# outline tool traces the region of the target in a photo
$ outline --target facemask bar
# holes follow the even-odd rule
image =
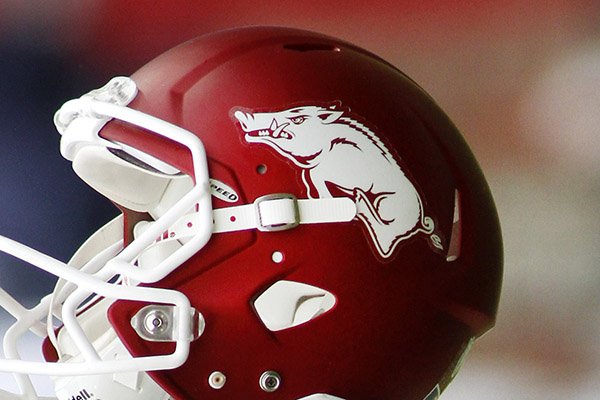
[[[204,246],[212,234],[212,209],[209,188],[208,170],[204,148],[200,140],[193,134],[165,121],[123,106],[131,101],[138,91],[132,79],[120,77],[112,80],[108,85],[81,98],[65,103],[55,118],[59,130],[63,132],[63,140],[66,144],[63,148],[68,148],[70,131],[68,126],[76,119],[82,117],[99,119],[104,123],[105,118],[114,118],[158,134],[183,145],[189,150],[192,157],[195,186],[148,229],[94,275],[105,281],[116,275],[144,283],[153,283],[165,277]],[[154,268],[148,269],[137,268],[133,264],[141,252],[149,246],[179,218],[194,207],[201,220],[199,225],[200,229],[182,248],[172,254]],[[86,359],[99,361],[99,357],[76,320],[75,315],[77,307],[90,293],[79,288],[64,301],[62,313],[64,323]],[[95,131],[94,138],[100,139]]]
[[[18,320],[5,333],[4,344],[5,359],[0,361],[0,372],[13,372],[24,397],[17,398],[37,398],[28,375],[77,376],[171,369],[181,366],[187,360],[191,339],[193,310],[186,296],[179,292],[171,290],[117,284],[108,282],[118,276],[134,282],[149,283],[161,280],[203,247],[210,239],[213,229],[212,212],[206,156],[202,142],[193,134],[179,127],[125,106],[136,96],[135,83],[129,78],[116,78],[105,87],[64,104],[55,117],[55,122],[63,137],[60,151],[70,160],[81,146],[93,145],[118,148],[119,144],[114,144],[99,137],[98,132],[110,119],[117,119],[139,127],[181,144],[189,150],[192,158],[194,187],[132,243],[120,252],[122,245],[118,243],[106,249],[80,268],[73,267],[10,239],[0,236],[0,250],[60,278],[55,294],[46,297],[33,309],[25,309],[5,291],[0,291],[0,305]],[[108,299],[136,301],[174,306],[178,321],[178,329],[174,334],[175,350],[172,354],[116,360],[101,360],[76,318],[77,308],[85,299],[94,294]],[[53,316],[62,320],[66,329],[83,356],[84,362],[53,363],[49,369],[49,363],[22,360],[17,349],[18,339],[29,330],[41,337],[48,336],[54,345],[58,343],[51,323]],[[192,210],[199,223],[189,241],[154,268],[147,269],[137,268],[134,264],[139,254],[181,217]],[[46,317],[47,325],[41,322]]]
[[[135,371],[145,371],[175,368],[183,363],[188,356],[191,329],[188,316],[191,311],[191,306],[186,296],[177,291],[145,287],[132,287],[107,283],[95,275],[90,275],[53,258],[5,237],[0,237],[0,251],[10,254],[26,262],[75,285],[81,290],[97,294],[106,298],[174,305],[179,312],[180,326],[176,349],[172,355],[147,357],[113,361],[87,362],[84,370],[78,363],[64,363],[54,364],[50,373],[48,369],[48,363],[30,362],[17,359],[0,360],[0,371],[25,374],[63,376],[72,376]],[[30,310],[22,308],[4,292],[0,294],[2,305],[7,307],[17,319],[17,323],[10,328],[5,337],[5,343],[12,341],[13,337],[20,336],[13,332],[23,333],[27,330],[31,330],[35,333],[40,333],[40,320],[48,313],[50,297],[45,297],[39,305]],[[18,354],[14,353],[6,356],[15,356]]]
[[[197,136],[177,126],[136,110],[110,103],[84,97],[65,103],[57,115],[56,121],[60,124],[64,121],[68,123],[78,116],[90,117],[99,119],[112,118],[120,120],[158,134],[166,138],[184,145],[191,152],[195,185],[188,193],[138,238],[125,248],[121,254],[107,264],[106,268],[114,274],[118,274],[136,281],[146,283],[153,283],[163,278],[188,259],[206,244],[211,237],[213,224],[207,161],[205,151],[202,143]],[[200,225],[201,229],[188,243],[157,266],[149,270],[144,270],[134,267],[132,263],[142,251],[150,245],[183,215],[195,207],[198,209],[196,215],[201,218]],[[103,145],[105,141],[99,138],[96,144]],[[64,134],[63,140],[69,134],[68,127]]]
[[[114,238],[116,236],[121,237],[123,233],[123,225],[122,227],[123,216],[121,215],[107,224],[98,231],[83,244],[77,253],[73,256],[68,265],[72,266],[87,274],[94,274],[100,270],[108,261],[116,256],[123,248],[123,241],[120,237],[115,243]],[[59,349],[58,342],[55,330],[53,328],[53,317],[59,317],[62,313],[62,304],[78,287],[72,283],[59,279],[56,284],[53,293],[50,295],[51,299],[50,306],[46,321],[47,331],[47,335],[54,348]],[[90,303],[94,303],[93,299]]]

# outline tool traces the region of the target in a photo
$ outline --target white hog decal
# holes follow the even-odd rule
[[[277,112],[250,112],[241,108],[234,110],[234,115],[244,132],[246,142],[267,145],[292,162],[302,170],[302,178],[310,198],[324,198],[346,196],[354,200],[358,209],[357,217],[366,225],[378,253],[384,258],[389,258],[400,242],[420,232],[431,234],[434,228],[433,220],[424,215],[422,201],[413,184],[409,181],[392,155],[383,143],[368,127],[347,115],[343,111],[317,106],[301,106]]]

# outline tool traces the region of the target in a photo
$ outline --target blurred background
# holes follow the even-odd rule
[[[77,178],[58,152],[59,139],[51,121],[54,112],[63,102],[104,84],[112,76],[129,74],[170,47],[202,33],[243,25],[280,25],[315,30],[347,40],[384,57],[418,82],[433,96],[465,135],[489,180],[499,210],[505,242],[505,279],[497,326],[477,343],[460,374],[441,398],[445,400],[476,399],[598,399],[600,395],[600,145],[600,4],[597,0],[501,1],[496,2],[415,0],[343,1],[338,2],[273,0],[254,1],[226,0],[212,3],[179,0],[144,2],[121,0],[71,1],[61,0],[30,1],[0,0],[0,233],[66,261],[83,240],[118,212]],[[52,288],[53,279],[1,255],[0,285],[30,306]],[[14,388],[9,376],[0,374],[0,388]],[[0,311],[0,332],[12,319]],[[35,353],[36,349],[25,345],[24,352]]]

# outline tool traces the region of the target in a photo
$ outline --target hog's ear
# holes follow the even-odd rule
[[[327,124],[332,123],[336,121],[343,115],[343,111],[327,110],[322,110],[324,111],[319,111],[317,115],[318,117],[322,122],[322,123]]]

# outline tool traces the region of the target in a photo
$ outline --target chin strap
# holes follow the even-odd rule
[[[298,199],[290,194],[272,194],[257,198],[252,204],[231,207],[213,210],[214,224],[213,233],[230,232],[251,229],[256,229],[266,232],[286,230],[294,228],[300,224],[310,224],[344,222],[351,221],[356,215],[357,211],[355,203],[349,198]]]
[[[301,224],[335,223],[348,222],[355,218],[357,213],[356,204],[349,198],[298,199],[290,194],[273,194],[257,198],[252,204],[213,209],[213,233],[223,233],[254,229],[265,232],[274,232],[292,229]],[[178,220],[156,240],[154,244],[145,249],[138,257],[138,265],[144,269],[152,268],[175,252],[201,229],[200,216],[194,212],[183,216]],[[134,234],[137,238],[151,226],[154,222],[142,221],[135,226]]]
[[[265,232],[272,232],[286,230],[294,228],[301,224],[310,224],[344,222],[350,222],[356,215],[357,211],[355,203],[349,198],[298,199],[290,194],[272,194],[256,198],[255,203],[218,209],[213,209],[213,233],[223,233],[254,229]],[[180,239],[193,236],[198,228],[198,217],[195,212],[182,217],[165,233],[161,239]]]

